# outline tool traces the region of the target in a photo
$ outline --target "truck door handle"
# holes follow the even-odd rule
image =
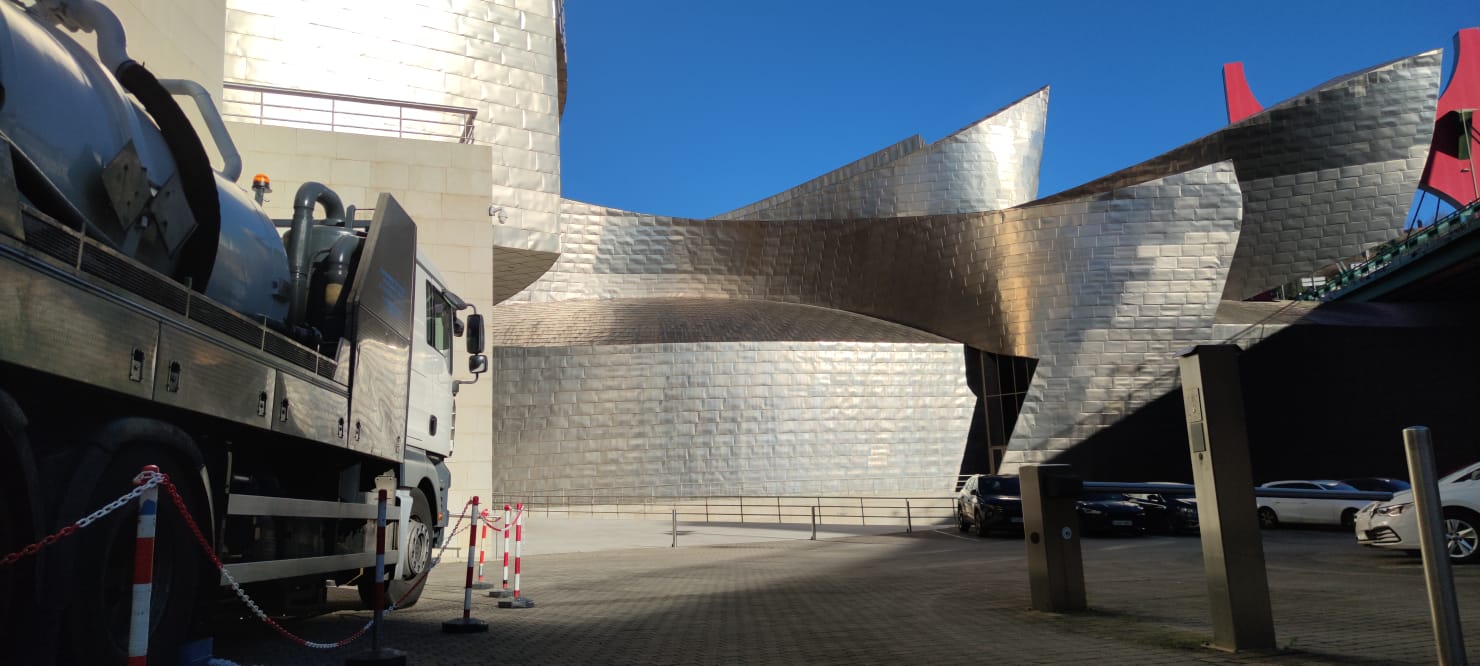
[[[436,436],[437,426],[437,418],[435,415],[431,415],[429,419],[429,436]]]

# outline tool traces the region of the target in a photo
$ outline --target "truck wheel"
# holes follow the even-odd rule
[[[404,608],[414,605],[424,591],[426,582],[417,583],[430,564],[432,547],[432,520],[429,500],[420,489],[412,489],[410,493],[412,502],[408,538],[406,575],[398,580],[392,580],[388,586],[385,602],[388,606],[405,597],[398,607]],[[359,587],[360,598],[367,608],[374,608],[374,577],[371,571],[361,577]]]
[[[131,502],[79,532],[74,594],[67,612],[67,630],[77,663],[124,663],[127,653],[133,582],[133,569],[138,501]],[[176,663],[178,646],[184,641],[196,611],[208,569],[208,559],[164,488],[160,487],[153,567],[153,584],[150,605],[149,663]],[[144,465],[156,465],[171,478],[202,530],[210,530],[198,470],[180,462],[171,449],[151,442],[125,444],[107,461],[88,492],[87,513],[101,507],[132,488],[132,480]],[[63,521],[81,516],[64,516]]]
[[[4,391],[0,389],[0,486],[9,489],[0,509],[0,555],[16,552],[39,540],[42,521],[39,516],[40,501],[36,489],[36,472],[26,432],[27,421],[21,409]],[[34,642],[43,640],[35,632],[34,624],[37,620],[36,576],[38,562],[44,553],[28,557],[8,566],[0,566],[0,625],[14,631],[16,636],[29,636]],[[21,645],[21,655],[28,660],[30,651]],[[43,649],[36,654],[47,654]]]

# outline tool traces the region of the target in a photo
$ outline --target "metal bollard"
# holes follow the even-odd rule
[[[1459,666],[1467,663],[1451,566],[1447,546],[1447,528],[1437,482],[1437,476],[1430,431],[1427,427],[1416,426],[1403,429],[1403,435],[1407,462],[1411,477],[1430,612],[1439,664],[1446,666]]]
[[[908,498],[905,501],[906,508],[907,528],[907,533],[913,533],[912,521],[911,508],[910,503]]]
[[[1083,611],[1086,607],[1086,598],[1076,500],[1082,488],[1082,480],[1072,475],[1070,466],[1059,464],[1025,464],[1019,470],[1031,601],[1033,609],[1046,612]]]
[[[371,628],[371,650],[346,660],[346,666],[357,666],[379,664],[399,665],[403,666],[407,663],[405,653],[398,650],[379,647],[379,632],[384,613],[386,584],[385,571],[385,541],[388,495],[386,490],[378,490],[378,499],[376,538],[376,555],[374,571],[376,584],[374,594],[374,618]]]
[[[158,487],[154,486],[143,491],[139,497],[134,564],[133,583],[127,661],[127,666],[143,666],[147,665],[153,570],[153,562],[158,506]],[[152,464],[142,468],[140,476],[135,479],[135,485],[143,483],[142,475],[150,473],[158,474],[160,469]]]
[[[1213,629],[1212,647],[1230,651],[1276,649],[1276,642],[1262,539],[1258,522],[1238,362],[1239,348],[1235,345],[1203,345],[1181,352],[1179,367],[1192,468],[1198,506],[1202,551]]]
[[[676,548],[677,531],[678,524],[677,515],[678,513],[676,509],[672,511],[672,528],[671,532],[672,538],[670,548]]]
[[[815,541],[817,538],[817,529],[818,507],[812,506],[810,511],[811,521],[811,540]]]
[[[476,523],[469,528],[469,541],[462,617],[446,621],[442,625],[443,633],[467,633],[486,632],[489,624],[470,616],[474,567],[474,559],[478,532]],[[472,500],[471,515],[476,522],[479,512],[479,498],[475,496]]]

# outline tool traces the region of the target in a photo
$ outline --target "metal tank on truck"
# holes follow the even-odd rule
[[[308,182],[295,194],[293,220],[275,224],[236,182],[242,162],[208,93],[194,82],[158,78],[128,57],[124,30],[112,12],[94,0],[48,0],[27,7],[0,1],[0,493],[0,555],[17,551],[59,531],[127,492],[143,465],[157,465],[169,476],[204,539],[198,541],[171,502],[162,500],[156,538],[150,630],[151,662],[171,663],[177,646],[203,631],[201,618],[244,611],[205,554],[208,547],[256,601],[274,613],[311,612],[323,606],[329,583],[358,585],[367,603],[372,591],[377,490],[392,493],[389,596],[412,604],[446,524],[454,393],[454,336],[464,336],[472,380],[486,370],[482,320],[416,251],[416,225],[393,198],[382,193],[367,224],[326,186]],[[127,505],[0,569],[0,625],[19,637],[25,663],[119,663],[126,647],[135,506]],[[224,165],[213,170],[204,144],[177,103],[180,98],[197,106]],[[96,33],[97,59],[68,33]]]

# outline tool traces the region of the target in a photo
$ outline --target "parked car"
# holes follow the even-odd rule
[[[1006,475],[975,475],[967,479],[958,493],[955,513],[960,531],[967,532],[973,525],[977,526],[979,534],[984,537],[997,530],[1020,530],[1023,522],[1019,477]]]
[[[1438,483],[1445,521],[1446,545],[1451,562],[1466,563],[1480,560],[1480,462],[1461,469],[1440,479]],[[1357,514],[1354,528],[1357,541],[1361,545],[1410,551],[1419,550],[1417,519],[1411,489],[1394,492],[1392,500],[1370,503]]]
[[[1360,477],[1362,478],[1343,479],[1342,482],[1360,490],[1367,491],[1396,492],[1411,489],[1411,484],[1407,481],[1399,479],[1380,477]]]
[[[1122,493],[1085,492],[1076,503],[1076,508],[1080,518],[1081,530],[1084,534],[1108,534],[1112,533],[1141,534],[1148,531],[1148,522],[1147,509],[1141,504]]]
[[[1142,506],[1146,513],[1149,531],[1163,532],[1171,534],[1194,533],[1199,530],[1199,521],[1195,497],[1191,495],[1156,493],[1130,493],[1126,495]]]
[[[1260,526],[1266,528],[1274,528],[1284,524],[1302,524],[1339,526],[1351,528],[1357,515],[1370,501],[1337,499],[1256,497]],[[1290,480],[1265,483],[1260,488],[1311,490],[1333,490],[1358,491],[1354,487],[1335,480]]]

